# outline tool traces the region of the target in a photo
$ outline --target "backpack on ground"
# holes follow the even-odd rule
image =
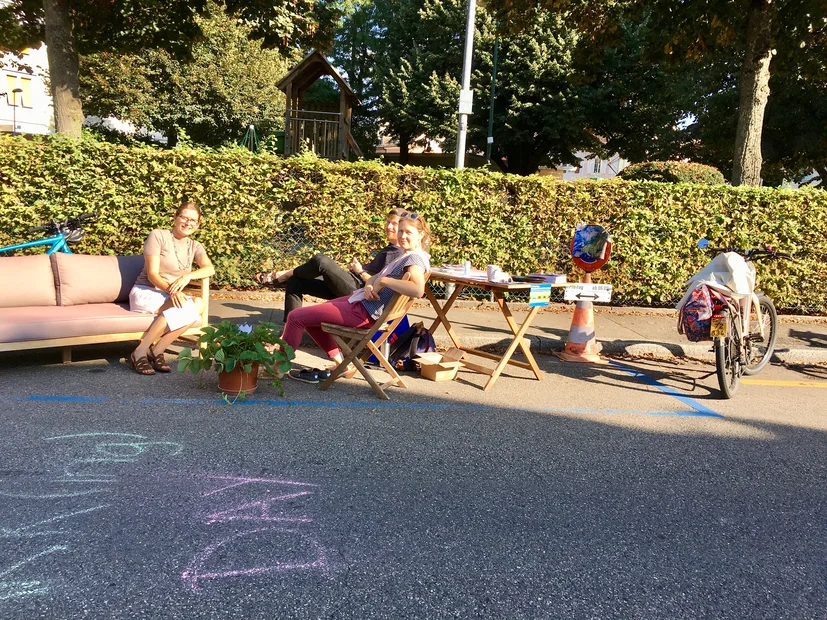
[[[712,296],[709,288],[705,285],[698,285],[691,293],[689,297],[679,311],[678,326],[679,333],[686,335],[688,340],[695,342],[710,340],[710,329],[713,312]]]
[[[407,316],[405,314],[385,342],[389,350],[398,339],[411,327]],[[377,358],[372,354],[366,361],[366,363],[375,365],[379,363]],[[374,343],[382,336],[384,335],[384,332],[378,331],[372,339]]]
[[[396,370],[416,371],[417,367],[415,360],[416,354],[436,351],[436,344],[432,335],[421,321],[410,326],[390,347],[388,359]]]

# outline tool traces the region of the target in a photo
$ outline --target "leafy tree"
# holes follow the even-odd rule
[[[566,13],[575,21],[591,24],[598,31],[612,32],[616,27],[616,17],[621,9],[636,20],[649,11],[653,21],[647,46],[650,61],[655,62],[671,57],[678,66],[688,61],[708,65],[736,60],[738,96],[736,128],[732,158],[732,180],[734,184],[756,185],[760,183],[762,160],[761,140],[765,113],[770,93],[771,64],[776,57],[778,64],[792,66],[805,64],[808,50],[823,49],[827,32],[827,3],[823,0],[732,0],[725,2],[710,0],[608,0],[599,3],[583,0],[491,0],[491,6],[501,15],[514,17],[517,27],[530,22],[532,14],[541,8]]]
[[[254,123],[260,131],[270,132],[283,126],[285,98],[276,85],[295,58],[285,58],[279,51],[264,49],[261,39],[251,39],[253,29],[227,16],[218,5],[210,4],[210,17],[198,17],[195,22],[205,36],[193,44],[190,59],[182,60],[163,49],[149,50],[141,54],[122,55],[105,52],[82,57],[80,78],[83,107],[86,112],[102,117],[113,115],[141,127],[164,132],[173,147],[181,130],[195,143],[213,146],[237,141],[248,124]]]
[[[597,149],[601,145],[590,131],[583,101],[584,88],[575,80],[573,53],[580,35],[567,27],[559,16],[543,10],[523,32],[503,32],[500,41],[495,109],[493,157],[505,171],[520,174],[532,174],[541,164],[574,163],[573,151],[586,148]],[[377,1],[377,20],[382,33],[380,42],[382,54],[377,56],[377,81],[383,93],[379,104],[380,116],[387,124],[388,132],[400,139],[401,152],[400,161],[404,162],[408,144],[421,134],[432,140],[441,140],[443,149],[454,150],[457,127],[456,113],[462,64],[464,28],[467,4],[461,0],[384,1],[381,6]],[[479,152],[485,150],[489,112],[489,100],[496,29],[492,16],[481,7],[477,13],[472,87],[476,94],[475,111],[469,121],[469,144]]]
[[[0,9],[0,51],[16,51],[45,42],[48,48],[49,69],[57,131],[78,137],[83,116],[80,96],[78,55],[100,52],[126,53],[149,49],[165,49],[175,57],[185,57],[191,44],[202,34],[196,18],[208,12],[208,0],[31,0],[12,0],[9,5]],[[261,38],[266,47],[323,46],[330,44],[339,16],[338,0],[225,0],[227,13],[252,28],[252,37]]]
[[[374,86],[374,71],[377,52],[376,37],[376,8],[373,0],[359,0],[344,4],[344,17],[335,37],[331,55],[333,64],[341,71],[361,103],[352,109],[351,132],[366,158],[375,155],[375,147],[379,126],[377,110],[377,98]]]
[[[618,176],[623,179],[642,181],[646,180],[670,183],[687,183],[713,185],[725,184],[722,173],[713,167],[696,163],[677,161],[651,161],[631,165],[623,169]]]
[[[375,81],[380,119],[387,134],[398,139],[400,146],[400,163],[407,163],[408,147],[417,141],[425,147],[430,139],[443,139],[454,132],[446,130],[456,109],[456,78],[459,74],[461,65],[461,37],[464,21],[464,4],[459,0],[381,0],[376,2],[376,18],[377,24]]]
[[[520,32],[500,34],[495,96],[492,158],[506,171],[524,175],[534,173],[540,165],[575,164],[574,152],[578,150],[597,151],[602,146],[591,130],[585,87],[575,71],[574,53],[582,36],[577,30],[566,26],[560,16],[547,11],[539,11],[531,24]],[[493,65],[492,54],[496,35],[493,18],[483,12],[478,22],[477,62],[473,82],[479,98],[477,112],[472,119],[471,141],[478,149],[483,150],[486,141],[489,112],[489,96]]]
[[[686,156],[685,150],[687,135],[683,129],[709,87],[707,79],[696,71],[689,71],[683,66],[676,67],[663,63],[646,63],[643,58],[651,24],[645,15],[640,22],[618,18],[612,32],[595,32],[589,37],[581,37],[575,52],[575,79],[585,87],[582,93],[584,105],[589,112],[586,119],[589,128],[604,141],[598,152],[604,155],[618,153],[627,160],[637,161],[680,159]]]

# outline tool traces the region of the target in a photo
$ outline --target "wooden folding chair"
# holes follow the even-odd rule
[[[332,336],[341,350],[344,360],[331,372],[331,376],[321,384],[320,389],[326,390],[341,376],[351,363],[355,366],[381,399],[390,400],[384,390],[393,385],[408,387],[385,356],[382,349],[385,342],[414,303],[415,299],[399,293],[395,293],[380,316],[370,328],[355,328],[327,323],[321,323],[321,329]],[[374,355],[381,365],[390,376],[390,380],[381,385],[371,376],[364,363],[370,355]],[[371,339],[379,332],[383,332],[375,343]]]

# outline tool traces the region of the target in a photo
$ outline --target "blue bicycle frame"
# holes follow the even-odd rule
[[[78,216],[59,220],[52,220],[47,224],[29,229],[28,233],[39,232],[52,235],[48,237],[29,241],[0,248],[0,253],[17,251],[35,247],[48,246],[45,254],[51,254],[56,252],[71,253],[70,245],[80,242],[84,235],[83,224],[96,217],[98,213],[86,213]]]
[[[52,237],[30,241],[0,248],[0,253],[19,250],[46,245],[51,245],[45,254],[51,254],[55,252],[73,253],[66,241],[64,235],[61,233]]]

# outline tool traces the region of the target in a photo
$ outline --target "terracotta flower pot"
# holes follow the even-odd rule
[[[257,387],[258,371],[259,367],[258,363],[253,363],[251,372],[245,373],[242,366],[238,366],[229,372],[218,372],[218,386],[220,390],[228,396],[235,397],[242,391],[248,394],[253,393]]]

